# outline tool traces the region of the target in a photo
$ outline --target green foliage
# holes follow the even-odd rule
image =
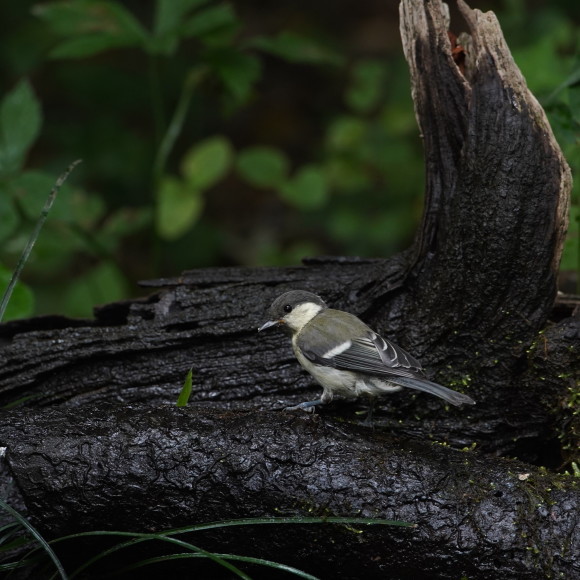
[[[203,141],[192,147],[182,159],[181,166],[182,180],[169,176],[163,177],[157,192],[158,197],[157,208],[157,232],[162,239],[171,240],[179,238],[194,225],[202,213],[204,204],[203,195],[204,191],[212,187],[226,175],[230,167],[232,155],[231,147],[228,140],[223,137],[219,136]]]
[[[299,209],[306,210],[310,210],[324,206],[328,196],[328,183],[323,168],[315,165],[305,165],[297,171],[296,175],[281,186],[280,191],[281,196],[291,204],[295,205]]]
[[[381,89],[385,82],[386,78],[386,70],[384,64],[377,60],[364,60],[355,64],[352,71],[352,77],[351,84],[345,95],[346,102],[352,110],[362,113],[368,112],[379,104],[383,94]]]
[[[184,156],[181,163],[181,167],[184,178],[191,187],[196,189],[205,190],[217,184],[227,173],[230,167],[232,159],[232,148],[228,140],[222,136],[218,136],[204,140],[193,147]]]
[[[128,5],[118,0],[77,0],[35,4],[29,17],[0,36],[1,71],[13,71],[0,98],[0,262],[8,272],[14,269],[56,173],[74,157],[86,160],[73,185],[64,186],[24,271],[26,282],[36,289],[36,311],[89,316],[94,303],[114,300],[135,292],[134,280],[175,273],[190,267],[239,263],[244,265],[296,263],[304,254],[328,253],[388,256],[409,244],[420,217],[423,186],[422,150],[409,91],[408,72],[398,45],[393,59],[362,49],[355,58],[334,24],[299,19],[267,36],[253,9],[225,0],[157,0],[153,3]],[[580,68],[574,58],[575,29],[553,5],[531,13],[517,0],[512,0],[498,16],[514,54],[532,89],[541,99],[575,175],[579,170]],[[579,195],[575,184],[570,226],[561,267],[580,269]],[[305,115],[293,102],[298,99],[313,110]],[[7,9],[0,6],[0,20]]]
[[[0,178],[8,177],[21,169],[28,151],[38,135],[41,125],[41,118],[40,105],[34,94],[28,80],[23,80],[0,101]]]
[[[201,214],[203,203],[200,189],[188,188],[186,183],[169,175],[163,179],[157,191],[158,199],[156,218],[157,218],[156,226],[157,232],[161,238],[169,240],[181,237],[195,222]]]
[[[14,288],[6,309],[3,319],[3,321],[7,321],[13,319],[25,318],[33,314],[34,306],[34,296],[30,288],[19,282],[18,282]],[[0,265],[0,297],[2,297],[7,289],[12,276],[12,272]]]
[[[260,146],[256,146],[241,151],[237,159],[237,168],[240,173],[249,183],[258,187],[273,188],[283,185],[286,181],[289,169],[289,161],[284,153],[272,147]]]

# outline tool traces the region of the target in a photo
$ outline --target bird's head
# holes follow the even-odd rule
[[[292,333],[298,332],[319,313],[327,308],[325,302],[318,296],[310,292],[298,290],[294,290],[285,293],[278,297],[271,305],[268,312],[269,320],[260,327],[257,331],[261,331],[273,326],[281,326]]]

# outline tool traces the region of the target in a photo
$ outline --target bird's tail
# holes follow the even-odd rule
[[[466,395],[425,379],[419,379],[407,377],[400,377],[390,377],[390,382],[406,387],[426,392],[441,398],[451,404],[458,406],[465,404],[472,405],[476,403],[473,399]]]

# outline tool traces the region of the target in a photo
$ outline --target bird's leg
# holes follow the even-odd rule
[[[283,411],[290,411],[303,410],[307,412],[314,412],[314,407],[325,402],[321,399],[318,400],[308,401],[301,403],[297,405],[285,407]]]
[[[377,397],[373,396],[368,396],[368,408],[367,415],[363,422],[364,425],[372,427],[374,430],[373,416],[376,405]]]

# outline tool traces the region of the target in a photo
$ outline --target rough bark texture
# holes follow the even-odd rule
[[[248,515],[274,515],[306,512],[405,518],[421,524],[416,530],[371,529],[355,537],[341,529],[329,528],[323,541],[315,530],[255,532],[264,546],[284,546],[279,559],[324,575],[333,562],[341,563],[345,577],[360,577],[360,571],[397,578],[419,577],[421,571],[432,570],[431,577],[536,578],[552,573],[574,578],[573,546],[578,549],[578,496],[572,479],[549,476],[525,465],[426,444],[430,438],[461,447],[475,443],[481,452],[510,455],[555,468],[563,461],[562,443],[575,450],[579,430],[573,408],[580,371],[580,323],[570,310],[559,308],[558,318],[549,321],[556,294],[556,276],[566,222],[571,176],[543,113],[514,64],[494,15],[472,10],[458,1],[470,34],[463,71],[454,61],[440,0],[402,0],[401,29],[418,121],[424,139],[427,169],[425,214],[413,248],[390,260],[318,259],[296,268],[198,270],[147,285],[157,290],[149,298],[101,307],[90,322],[44,317],[0,326],[0,405],[20,404],[31,410],[6,412],[0,431],[0,447],[6,447],[6,482],[12,480],[30,517],[50,536],[85,527],[169,526]],[[424,394],[398,393],[385,400],[374,430],[332,420],[335,415],[354,420],[356,405],[336,403],[317,417],[289,416],[276,409],[316,397],[320,390],[295,362],[287,337],[275,332],[257,336],[271,300],[290,287],[318,292],[333,306],[351,311],[419,357],[435,380],[470,394],[478,403],[470,409],[451,409]],[[187,369],[194,367],[193,409],[169,409],[165,403],[175,403]]]
[[[206,547],[208,542],[257,556],[267,556],[325,578],[425,578],[462,578],[478,579],[501,578],[576,577],[580,572],[579,492],[563,489],[566,477],[549,475],[515,460],[481,458],[473,452],[455,451],[437,444],[397,438],[313,417],[244,411],[221,412],[192,408],[136,406],[99,406],[81,415],[74,408],[12,413],[0,430],[0,438],[8,448],[6,459],[27,504],[33,511],[33,523],[51,538],[61,536],[75,529],[149,530],[215,519],[216,511],[231,518],[271,515],[344,515],[401,520],[418,524],[415,529],[381,526],[257,526],[194,541]]]

